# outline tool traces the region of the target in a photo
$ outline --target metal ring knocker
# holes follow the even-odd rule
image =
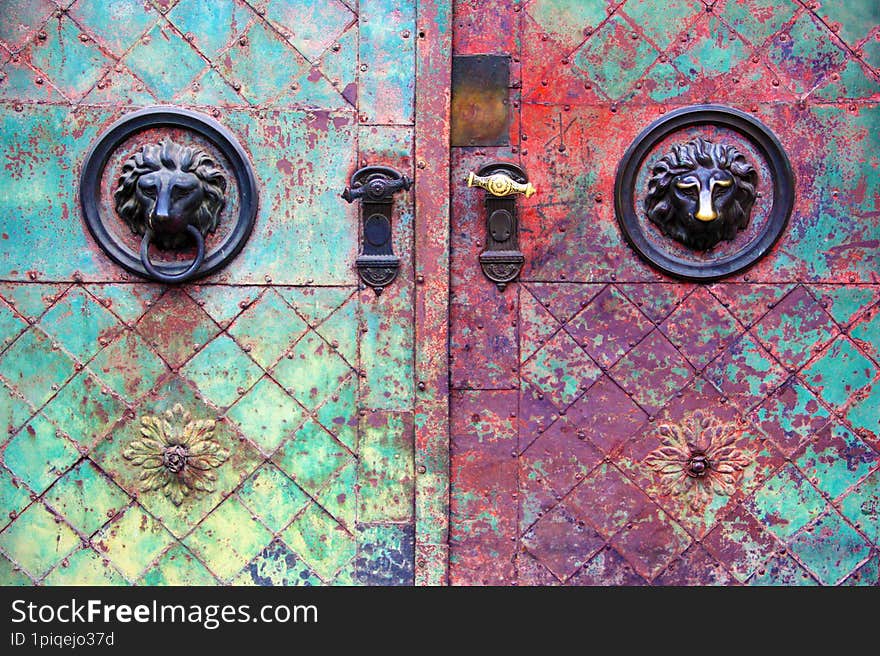
[[[187,225],[186,230],[195,239],[197,246],[197,254],[192,264],[183,272],[176,274],[169,274],[159,271],[152,263],[149,258],[149,248],[153,233],[152,229],[148,228],[145,233],[140,246],[140,259],[146,271],[158,281],[165,283],[174,283],[187,280],[197,271],[204,261],[205,249],[205,244],[204,239],[199,229],[193,225]]]
[[[183,108],[160,106],[139,110],[123,117],[109,127],[93,145],[86,157],[80,177],[80,198],[86,225],[97,243],[111,259],[137,275],[167,284],[189,282],[213,273],[225,265],[241,251],[254,227],[258,206],[256,181],[247,154],[231,132],[209,117]],[[176,233],[155,231],[151,226],[150,205],[138,200],[134,192],[143,177],[155,173],[157,178],[142,187],[163,191],[196,188],[201,195],[197,217],[185,215],[195,210],[185,208],[169,218],[176,223],[186,222],[186,231],[195,241],[197,253],[193,263],[151,262],[149,256],[150,245],[163,251],[174,251],[189,241],[181,226]],[[115,176],[115,190],[111,203],[104,196],[108,184],[101,182],[111,174]],[[233,201],[236,197],[228,214],[224,215],[227,200]],[[139,247],[130,234],[142,236]],[[209,249],[205,242],[209,232],[213,235]],[[170,179],[181,174],[189,178],[183,181]],[[123,158],[116,154],[119,148],[124,148]],[[183,169],[179,164],[184,161],[189,162]]]

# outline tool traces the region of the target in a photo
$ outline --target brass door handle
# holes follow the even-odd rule
[[[517,278],[524,263],[524,255],[519,249],[519,222],[515,194],[523,194],[528,198],[536,193],[536,189],[528,180],[526,173],[519,165],[508,162],[494,162],[483,166],[476,172],[471,172],[467,178],[467,187],[479,187],[488,192],[484,199],[486,222],[486,250],[479,255],[479,262],[484,273],[501,291]]]
[[[470,171],[467,181],[467,186],[472,187],[476,186],[484,189],[494,196],[499,197],[504,197],[518,193],[522,193],[528,198],[535,194],[537,190],[530,182],[522,183],[518,182],[505,173],[501,172],[496,172],[490,175],[481,176]]]

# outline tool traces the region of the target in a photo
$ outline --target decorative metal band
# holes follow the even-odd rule
[[[87,227],[101,248],[118,264],[137,275],[165,282],[178,282],[208,275],[221,268],[241,251],[253,228],[258,208],[257,185],[247,155],[232,133],[211,118],[192,111],[174,107],[161,106],[137,111],[120,118],[95,142],[86,157],[80,179],[80,200]],[[184,129],[196,133],[214,145],[230,163],[240,199],[237,221],[225,238],[203,257],[202,263],[162,264],[152,263],[138,250],[131,249],[109,230],[102,212],[101,183],[109,159],[127,139],[139,132],[158,128]],[[146,247],[151,239],[164,248],[178,247],[188,241],[204,248],[201,239],[193,237],[190,227],[197,228],[201,238],[216,227],[219,213],[225,201],[226,177],[203,151],[179,145],[166,138],[158,144],[147,144],[123,166],[123,176],[116,194],[116,211],[134,232],[145,236]],[[145,171],[174,172],[190,169],[204,187],[200,189],[203,196],[201,206],[192,210],[193,222],[170,233],[157,232],[152,225],[147,225],[135,188],[138,184],[141,168]],[[160,201],[151,209],[154,215],[162,211]],[[138,191],[150,194],[150,188],[141,185]]]
[[[779,141],[768,128],[755,118],[736,109],[714,105],[700,105],[671,112],[645,129],[626,151],[617,169],[615,184],[615,208],[617,219],[627,243],[647,262],[667,274],[688,280],[703,281],[715,280],[744,270],[768,253],[784,231],[794,205],[794,175],[789,161]],[[708,250],[723,240],[735,240],[738,231],[748,225],[752,205],[755,201],[757,177],[753,165],[734,147],[697,138],[675,146],[654,165],[644,204],[646,217],[641,216],[642,207],[637,207],[636,182],[648,156],[658,144],[675,132],[702,125],[727,128],[747,139],[766,160],[772,183],[772,206],[761,233],[738,250],[704,262],[687,261],[661,249],[646,237],[646,221],[652,222],[669,238],[696,250]]]

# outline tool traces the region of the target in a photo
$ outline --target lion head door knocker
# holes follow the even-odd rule
[[[617,217],[627,241],[643,259],[668,274],[691,280],[714,280],[743,270],[765,255],[781,235],[792,209],[794,183],[790,164],[778,141],[762,123],[740,111],[718,106],[699,106],[675,111],[653,124],[640,135],[626,153],[618,168],[615,189],[615,206]]]
[[[192,147],[182,146],[167,138],[156,144],[146,144],[123,165],[118,187],[114,195],[116,211],[134,232],[143,237],[139,251],[142,263],[147,271],[158,280],[165,276],[167,282],[188,279],[201,265],[204,259],[204,238],[216,229],[221,211],[225,204],[226,178],[207,153]],[[181,273],[173,275],[162,274],[153,266],[149,258],[149,248],[151,241],[161,250],[174,250],[184,247],[189,238],[197,243],[197,255],[190,267]]]
[[[81,183],[81,199],[88,227],[102,248],[118,263],[137,274],[165,283],[183,282],[206,275],[221,267],[240,251],[252,229],[256,213],[256,189],[252,171],[242,148],[228,131],[208,117],[176,108],[155,108],[133,113],[114,124],[95,144],[84,165]],[[194,249],[195,253],[190,262],[179,261]],[[112,190],[112,212],[108,209],[109,199],[103,198]],[[209,253],[206,243],[210,238],[215,243]],[[152,258],[157,254],[165,260],[155,264]],[[230,215],[237,209],[237,221]]]
[[[739,230],[748,227],[752,207],[756,199],[757,171],[735,147],[711,142],[698,138],[685,144],[675,146],[654,165],[645,202],[645,208],[648,218],[670,237],[695,250],[709,250],[722,240],[733,241]]]

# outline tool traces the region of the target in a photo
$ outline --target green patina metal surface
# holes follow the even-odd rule
[[[7,584],[412,584],[414,580],[414,352],[413,195],[399,194],[395,204],[394,251],[402,257],[401,274],[380,298],[358,286],[353,264],[358,248],[357,209],[338,197],[356,167],[383,164],[413,176],[416,6],[396,0],[172,1],[115,0],[111,2],[24,0],[5,3],[0,21],[0,333],[0,405],[3,428],[0,450],[0,582]],[[261,196],[256,228],[244,250],[226,269],[195,284],[172,288],[141,281],[115,266],[90,239],[81,220],[76,180],[86,151],[100,133],[129,110],[159,104],[185,106],[210,115],[236,135],[253,163]],[[159,490],[143,490],[139,468],[125,455],[146,417],[159,417],[179,404],[196,421],[213,422],[212,440],[228,458],[214,468],[212,491],[190,493],[179,505]]]

